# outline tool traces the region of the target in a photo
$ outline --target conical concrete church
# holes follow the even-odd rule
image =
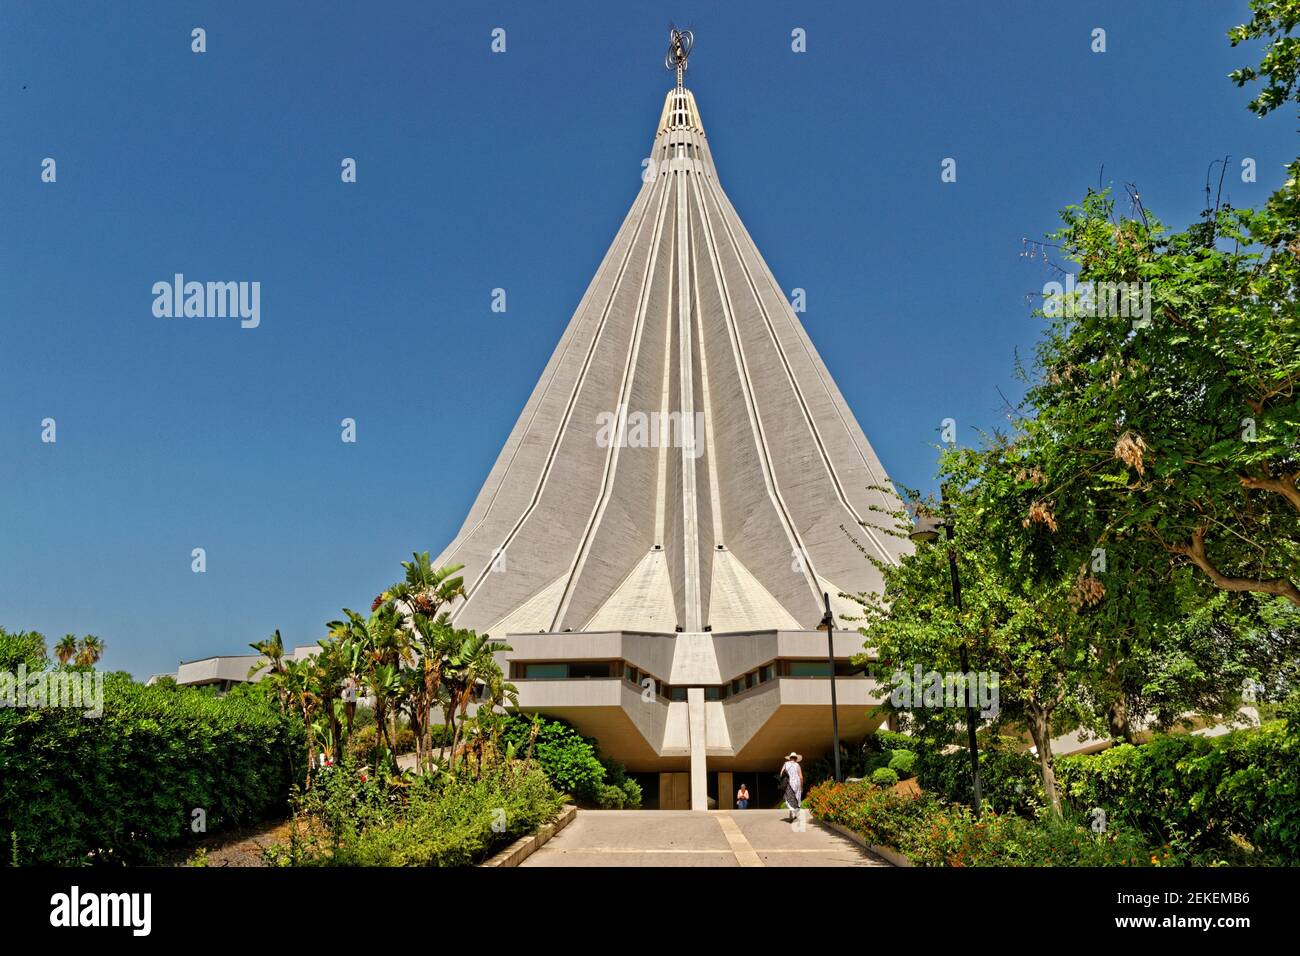
[[[905,544],[876,530],[886,520],[872,507],[898,508],[884,469],[720,184],[696,98],[682,83],[689,37],[678,33],[668,59],[679,80],[666,96],[643,185],[458,533],[436,564],[463,564],[467,599],[454,611],[454,622],[510,644],[501,661],[519,690],[520,709],[562,717],[599,741],[602,751],[649,778],[648,796],[662,808],[728,806],[738,778],[758,787],[760,800],[787,751],[816,757],[831,751],[832,729],[828,642],[821,623],[825,593],[837,618],[834,652],[840,738],[862,737],[880,722],[873,680],[848,666],[862,639],[837,619],[858,607],[838,595],[880,589],[879,575],[864,553],[895,563]]]

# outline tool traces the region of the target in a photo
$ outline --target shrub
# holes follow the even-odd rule
[[[635,780],[628,776],[623,765],[615,761],[607,759],[602,759],[602,764],[605,768],[608,785],[619,790],[621,795],[618,799],[620,808],[635,809],[641,807],[642,797],[642,788]]]
[[[875,770],[871,775],[870,780],[873,785],[884,787],[891,787],[899,782],[899,776],[896,771],[888,767],[882,767]]]
[[[836,823],[861,834],[867,843],[897,849],[918,866],[1081,866],[1148,865],[1178,862],[1166,851],[1151,853],[1137,834],[1123,828],[1112,828],[1101,834],[1094,834],[1078,821],[1028,820],[1013,814],[984,813],[978,821],[968,806],[946,803],[929,794],[915,796],[857,784],[826,784],[816,787],[808,796],[808,806],[818,818]]]
[[[602,809],[623,809],[625,805],[626,795],[622,788],[602,783],[597,794],[596,803]]]
[[[900,779],[904,779],[913,775],[913,768],[916,758],[915,753],[909,750],[898,749],[890,752],[890,757],[887,768],[896,772]]]
[[[919,738],[910,735],[888,730],[883,728],[876,731],[868,740],[873,741],[878,749],[885,751],[907,750],[914,751],[919,747],[924,746],[923,741]]]
[[[44,636],[38,632],[9,632],[0,626],[0,669],[12,672],[16,671],[21,663],[29,672],[43,668],[47,662],[48,654]]]
[[[479,862],[494,851],[554,818],[564,802],[535,763],[517,762],[498,766],[479,778],[427,775],[400,789],[373,779],[362,781],[352,765],[321,774],[316,786],[299,802],[303,817],[317,822],[316,828],[296,838],[286,862],[321,865],[360,866],[463,866]]]
[[[1154,842],[1170,845],[1187,854],[1232,850],[1234,836],[1246,841],[1266,857],[1287,864],[1300,864],[1300,731],[1285,721],[1275,721],[1258,728],[1236,731],[1214,739],[1189,735],[1160,735],[1142,746],[1121,745],[1096,754],[1058,758],[1054,764],[1066,800],[1080,813],[1102,808],[1110,821],[1120,820],[1138,829]]]
[[[1044,804],[1037,757],[1021,750],[1019,741],[1004,736],[980,741],[979,754],[982,799],[998,813],[1016,812],[1030,817]],[[970,754],[965,747],[945,752],[936,747],[920,747],[913,765],[920,787],[951,802],[971,803],[973,796]]]
[[[557,719],[542,718],[532,755],[554,786],[583,804],[608,809],[640,807],[642,795],[640,785],[626,776],[624,768],[615,761],[601,758],[596,740],[582,735],[568,723]],[[527,756],[533,724],[530,718],[515,714],[507,716],[502,726],[502,746],[513,745],[517,756]]]
[[[136,864],[157,862],[163,850],[191,834],[192,811],[203,809],[208,830],[253,822],[286,808],[291,782],[290,759],[296,773],[302,773],[303,733],[301,723],[282,715],[277,706],[254,688],[239,688],[222,699],[187,688],[140,685],[123,672],[104,675],[104,714],[92,719],[71,708],[0,709],[0,835],[12,850],[3,855],[8,862],[66,865],[90,862]]]
[[[814,787],[807,795],[806,804],[816,817],[834,822],[863,835],[869,844],[898,847],[924,811],[929,797],[918,798],[887,789],[857,784],[838,784],[827,782]]]
[[[345,748],[347,754],[362,762],[368,761],[375,748],[378,730],[374,722],[358,727],[354,726],[353,732],[347,737]],[[394,741],[394,753],[398,755],[415,752],[415,734],[409,726],[403,726],[398,728]],[[435,728],[433,746],[438,747],[446,733],[438,733],[444,728]]]
[[[869,778],[876,769],[890,766],[895,754],[900,750],[915,753],[917,748],[925,745],[920,739],[904,734],[881,729],[867,736],[860,743],[844,745],[841,763],[842,776],[848,777]],[[833,778],[834,770],[832,754],[809,761],[805,768],[805,781],[808,788]],[[893,766],[903,779],[913,775],[912,767],[905,770]]]

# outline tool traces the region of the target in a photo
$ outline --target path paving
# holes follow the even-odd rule
[[[803,830],[794,829],[781,810],[715,811],[658,811],[640,810],[606,811],[580,810],[573,822],[532,855],[521,865],[561,867],[568,866],[742,867],[747,866],[890,866],[884,861],[810,819]]]
[[[181,866],[191,865],[198,856],[205,858],[203,865],[216,868],[225,867],[264,867],[269,865],[264,856],[264,850],[274,845],[286,845],[290,842],[291,824],[287,821],[271,822],[230,831],[219,832],[202,838],[192,845],[177,849],[169,855],[170,865]]]

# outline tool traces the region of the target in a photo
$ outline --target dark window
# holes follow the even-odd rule
[[[567,666],[561,662],[556,664],[526,664],[524,668],[524,679],[562,679],[567,676]]]
[[[783,672],[787,675],[793,677],[822,677],[829,676],[830,672],[829,663],[821,661],[788,661],[784,663]]]
[[[568,677],[573,678],[587,679],[594,678],[606,678],[614,676],[610,662],[573,662],[568,665],[569,670]]]
[[[760,683],[772,680],[774,676],[774,665],[767,665],[759,669],[759,681]]]
[[[671,701],[682,702],[687,701],[687,689],[684,687],[672,687],[668,689],[668,696]]]
[[[828,677],[831,671],[829,662],[817,660],[794,660],[779,662],[779,671],[782,676],[799,677]],[[861,673],[861,668],[853,665],[849,660],[836,660],[834,670],[835,675],[839,677],[855,676]]]

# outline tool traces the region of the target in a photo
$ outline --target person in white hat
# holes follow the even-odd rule
[[[780,772],[780,777],[784,795],[784,801],[789,811],[789,821],[794,822],[800,811],[803,782],[800,764],[802,757],[797,752],[791,751],[786,757]]]

